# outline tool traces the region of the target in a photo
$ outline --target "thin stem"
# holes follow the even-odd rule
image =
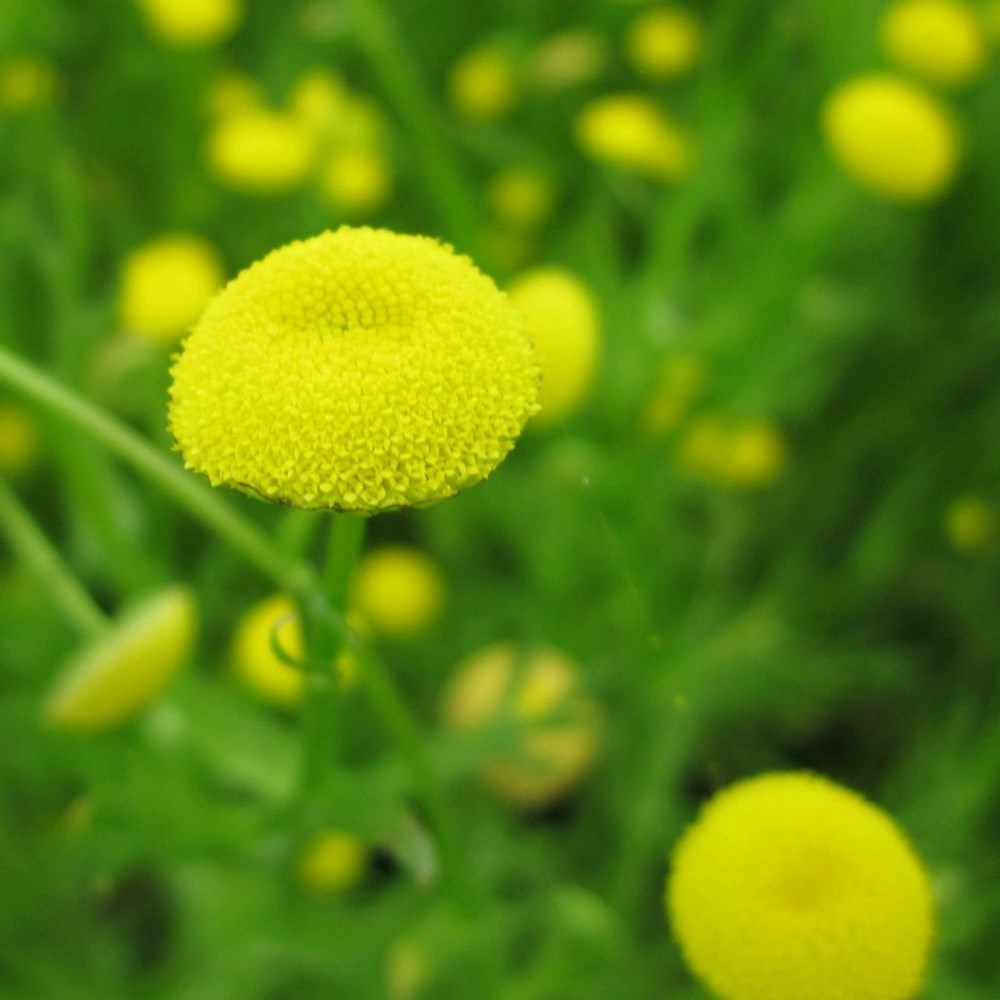
[[[163,488],[180,504],[214,531],[281,588],[296,594],[305,594],[313,584],[313,575],[309,568],[290,559],[253,525],[231,510],[227,504],[132,430],[28,363],[0,347],[0,379],[32,400],[87,432]]]
[[[45,586],[48,592],[72,624],[86,637],[95,638],[106,631],[110,621],[66,565],[26,508],[21,503],[4,479],[0,478],[0,527],[7,536],[12,548]]]

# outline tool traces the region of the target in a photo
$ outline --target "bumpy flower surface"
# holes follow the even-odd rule
[[[928,880],[920,861],[891,817],[852,791],[814,774],[772,773],[738,783],[714,797],[675,849],[667,891],[667,906],[674,931],[690,968],[725,1000],[910,1000],[921,986],[932,932],[933,916]]]
[[[45,706],[46,716],[53,726],[68,730],[93,731],[119,724],[139,711],[159,696],[189,657],[195,636],[196,612],[193,594],[184,586],[173,586],[149,599],[128,614],[104,636],[92,644],[67,666]]]
[[[365,555],[359,562],[352,580],[352,600],[360,614],[376,633],[402,637],[413,635],[428,627],[441,612],[445,590],[441,572],[430,558],[419,550],[403,546],[384,546]]]
[[[227,484],[266,499],[306,508],[375,512],[441,500],[485,478],[507,454],[537,405],[539,371],[533,347],[515,308],[471,262],[431,238],[345,227],[279,249],[241,273],[215,298],[186,342],[174,367],[169,417],[171,430],[187,467],[205,475],[213,485]]]
[[[364,878],[369,856],[368,849],[362,840],[352,834],[337,830],[324,830],[315,835],[300,854],[296,868],[297,877],[304,888],[317,895],[333,895],[345,892],[356,886]]]
[[[657,7],[641,13],[631,24],[626,39],[626,50],[631,63],[641,73],[657,79],[668,79],[680,77],[691,71],[700,57],[702,45],[701,23],[689,11],[676,7]]]
[[[600,349],[600,317],[596,300],[588,288],[571,272],[558,267],[539,267],[523,273],[512,282],[508,289],[511,301],[524,315],[529,332],[534,338],[543,373],[539,412],[535,419],[536,425],[552,425],[564,419],[584,401],[592,384]]]
[[[202,45],[220,40],[232,33],[241,21],[243,14],[243,0],[138,0],[150,32],[168,44],[182,47]]]
[[[822,116],[823,131],[831,150],[845,172],[858,183],[877,194],[902,201],[919,202],[931,200],[948,186],[956,170],[959,158],[959,143],[957,131],[944,106],[934,98],[902,80],[889,76],[873,75],[854,79],[837,89],[826,102]]]
[[[985,30],[976,11],[960,0],[901,0],[888,8],[880,24],[880,40],[888,56],[901,67],[939,84],[953,86],[965,84],[982,73],[987,61],[988,46]]]

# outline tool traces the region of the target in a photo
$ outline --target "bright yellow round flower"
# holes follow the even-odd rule
[[[127,332],[143,339],[159,343],[170,343],[177,340],[193,326],[211,299],[223,285],[225,277],[222,261],[214,247],[198,236],[180,233],[161,236],[132,251],[124,261],[120,271],[118,309],[120,321]]]
[[[296,873],[301,885],[315,895],[334,895],[348,891],[360,883],[366,872],[369,855],[368,848],[361,839],[349,833],[337,830],[325,830],[316,834],[303,850],[298,859]]]
[[[945,518],[945,527],[946,533],[953,546],[957,549],[968,552],[980,551],[990,546],[1000,534],[1000,515],[996,507],[980,496],[965,496],[956,500],[948,507]]]
[[[409,546],[384,546],[365,554],[356,567],[352,582],[352,602],[373,632],[402,637],[414,635],[427,628],[440,613],[444,602],[445,589],[442,575],[435,563],[423,553]]]
[[[674,79],[689,73],[697,63],[702,51],[702,31],[700,21],[684,8],[666,6],[653,8],[638,15],[629,28],[626,39],[626,50],[631,64],[641,73],[656,79]]]
[[[913,85],[887,75],[873,75],[856,78],[841,86],[828,99],[822,112],[822,127],[827,142],[840,165],[857,183],[879,195],[903,201],[922,202],[935,198],[949,185],[956,171],[959,159],[959,139],[956,127],[942,104]]]
[[[225,484],[270,500],[305,508],[376,512],[445,499],[485,478],[503,460],[537,406],[539,371],[532,344],[515,309],[471,261],[432,239],[364,228],[345,227],[280,248],[241,273],[215,298],[186,342],[174,367],[169,414],[170,428],[187,467],[205,475],[213,485]]]
[[[0,474],[8,476],[17,476],[29,470],[36,462],[41,445],[37,423],[31,414],[20,406],[15,404],[0,402]]]
[[[488,120],[502,117],[511,111],[517,99],[517,84],[516,71],[512,60],[501,48],[491,45],[484,45],[466,52],[454,65],[448,80],[448,89],[451,102],[461,115],[471,119]]]
[[[331,207],[352,217],[362,216],[375,211],[384,205],[392,191],[392,174],[386,157],[372,147],[355,146],[335,149],[329,155],[320,173],[320,192],[323,198]]]
[[[596,300],[588,288],[571,272],[559,267],[539,267],[517,276],[508,288],[511,303],[524,314],[529,333],[533,336],[543,372],[539,411],[534,420],[536,425],[552,425],[566,418],[585,398],[592,384],[600,350],[600,317]]]
[[[887,56],[902,68],[942,85],[955,86],[965,84],[982,73],[986,65],[988,48],[985,30],[975,9],[960,0],[898,0],[887,9],[880,23],[880,39]]]
[[[724,1000],[910,1000],[921,986],[932,934],[933,916],[927,873],[902,832],[889,816],[854,792],[817,775],[791,772],[767,774],[741,782],[716,795],[681,839],[674,852],[667,890],[667,906],[672,926],[689,967]]]
[[[48,721],[57,728],[80,731],[94,731],[119,724],[145,707],[158,697],[189,658],[195,638],[196,611],[193,593],[178,584],[158,593],[127,614],[103,636],[91,644],[67,666],[46,703],[45,710]]]
[[[602,719],[597,704],[581,693],[576,665],[561,653],[546,649],[522,654],[511,645],[499,644],[480,651],[459,666],[443,694],[442,713],[446,725],[457,731],[482,730],[505,721],[517,727],[519,733],[514,747],[485,761],[481,774],[483,782],[497,795],[520,807],[537,808],[558,800],[574,789],[589,771],[597,753]]]
[[[262,195],[286,193],[302,184],[313,168],[316,152],[316,138],[310,127],[290,114],[256,107],[248,107],[220,119],[209,132],[206,150],[209,166],[221,182],[235,189]]]
[[[243,0],[138,0],[150,32],[167,44],[182,47],[203,45],[218,41],[228,36],[237,28],[243,17]]]
[[[584,153],[594,159],[644,175],[661,182],[674,182],[687,172],[691,158],[690,144],[678,128],[653,99],[640,94],[620,93],[599,98],[587,106],[577,118],[575,128],[577,141]]]

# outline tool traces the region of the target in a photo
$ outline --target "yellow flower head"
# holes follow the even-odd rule
[[[1000,534],[1000,516],[996,507],[980,496],[966,496],[956,500],[948,507],[945,518],[945,527],[946,533],[953,546],[961,551],[974,552],[988,548]]]
[[[375,148],[361,146],[334,149],[330,154],[320,173],[320,192],[323,198],[331,207],[352,217],[361,216],[376,211],[384,205],[392,192],[392,174],[386,157]]]
[[[949,185],[956,171],[959,158],[959,139],[957,130],[945,107],[934,98],[904,81],[885,75],[871,75],[857,78],[841,86],[826,101],[822,115],[822,127],[827,142],[843,170],[859,184],[877,194],[902,201],[921,202],[935,198]]]
[[[942,85],[955,86],[965,84],[981,74],[985,67],[988,47],[985,30],[975,10],[960,0],[898,0],[885,11],[880,26],[880,39],[887,56],[902,68]]]
[[[280,194],[294,189],[304,181],[313,167],[316,151],[316,139],[310,128],[290,114],[256,107],[248,107],[222,118],[213,125],[208,137],[206,153],[210,168],[220,181],[229,187],[255,194]]]
[[[574,662],[555,650],[541,650],[521,655],[513,646],[502,644],[483,649],[459,666],[444,693],[442,711],[445,724],[457,731],[483,730],[506,719],[520,730],[515,747],[487,760],[481,772],[482,780],[497,795],[521,807],[536,808],[560,799],[577,786],[591,767],[598,749],[601,715],[595,702],[581,694]]]
[[[20,56],[7,59],[0,66],[0,109],[18,111],[47,106],[52,102],[56,91],[56,76],[54,68],[49,61],[36,56]]]
[[[570,30],[546,39],[532,54],[530,65],[530,76],[539,88],[554,90],[575,86],[596,76],[606,67],[607,53],[603,39],[593,32],[582,30]]]
[[[326,69],[313,69],[302,75],[296,82],[289,96],[288,103],[289,108],[294,115],[317,130],[322,129],[331,118],[339,114],[350,98],[348,89],[339,76]]]
[[[444,602],[444,580],[435,563],[419,550],[403,546],[385,546],[364,555],[356,567],[352,583],[352,600],[361,615],[374,632],[403,637],[417,634],[431,624],[440,613]]]
[[[521,228],[531,228],[542,222],[550,212],[554,199],[553,187],[550,181],[538,171],[525,167],[512,167],[500,171],[491,178],[487,190],[487,200],[494,214],[505,223]]]
[[[280,248],[241,273],[212,301],[174,365],[169,417],[171,430],[187,467],[206,475],[213,485],[227,484],[267,499],[306,508],[375,512],[441,500],[485,478],[503,460],[537,406],[539,372],[534,350],[517,311],[471,261],[432,239],[364,228],[343,228]]]
[[[30,413],[18,405],[0,402],[0,475],[17,476],[29,470],[36,462],[40,449],[40,437],[36,421]]]
[[[748,489],[764,486],[776,480],[784,469],[786,462],[786,449],[784,439],[776,426],[769,421],[761,419],[729,424],[712,415],[706,415],[693,422],[682,439],[678,449],[678,459],[681,466],[691,473],[735,487]]]
[[[168,45],[184,47],[208,44],[224,39],[237,28],[243,16],[243,0],[138,0],[140,6],[150,32]]]
[[[173,586],[145,601],[72,660],[59,679],[45,706],[46,717],[53,726],[68,730],[91,731],[113,726],[132,716],[158,697],[189,658],[195,637],[196,612],[193,594],[184,586]]]
[[[702,51],[702,28],[697,18],[683,8],[666,6],[653,8],[638,15],[630,26],[626,39],[626,49],[629,60],[637,71],[655,79],[675,79],[689,73],[697,63]]]
[[[465,53],[453,67],[448,80],[448,92],[453,105],[459,113],[470,119],[485,120],[500,118],[512,111],[517,97],[517,80],[515,67],[511,59],[501,48],[491,45],[483,45]]]
[[[509,287],[510,301],[524,315],[529,333],[533,336],[543,372],[539,412],[534,420],[537,425],[552,425],[567,417],[585,398],[592,384],[600,348],[600,318],[596,300],[588,288],[568,270],[555,267],[539,267],[518,276]]]
[[[301,628],[293,602],[287,595],[278,593],[263,599],[251,607],[238,622],[232,643],[231,660],[234,671],[243,683],[263,700],[281,707],[290,707],[301,703],[304,691],[304,676],[302,671],[280,659],[272,645],[273,635],[280,649],[293,660],[302,661],[305,651]],[[337,668],[342,688],[349,688],[356,682],[357,666],[352,653],[345,651],[338,657]],[[359,632],[362,619],[354,612],[348,612],[347,623]]]
[[[857,794],[813,773],[771,773],[741,782],[715,796],[674,850],[666,901],[673,929],[690,968],[725,1000],[911,1000],[921,985],[932,933],[933,915],[928,880],[920,861],[892,818]]]
[[[225,278],[222,262],[215,248],[198,236],[180,233],[162,236],[143,245],[130,253],[123,263],[120,274],[118,308],[121,323],[127,332],[152,342],[167,343],[178,340],[197,320],[210,300],[223,285]]]
[[[687,172],[691,157],[689,143],[678,128],[653,99],[639,94],[621,93],[599,98],[587,106],[577,118],[575,128],[577,141],[584,153],[594,159],[644,175],[661,182],[675,181]]]
[[[328,896],[346,892],[359,884],[365,875],[370,852],[364,842],[354,835],[339,830],[325,830],[315,835],[303,850],[298,859],[296,873],[300,884],[314,895]]]

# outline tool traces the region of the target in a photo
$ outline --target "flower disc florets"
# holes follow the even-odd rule
[[[226,484],[272,500],[310,509],[379,511],[444,499],[488,476],[509,451],[536,408],[540,374],[533,347],[520,318],[495,285],[468,260],[432,239],[364,228],[344,228],[280,248],[239,274],[208,307],[173,366],[169,426],[187,467],[206,475],[213,485]]]

